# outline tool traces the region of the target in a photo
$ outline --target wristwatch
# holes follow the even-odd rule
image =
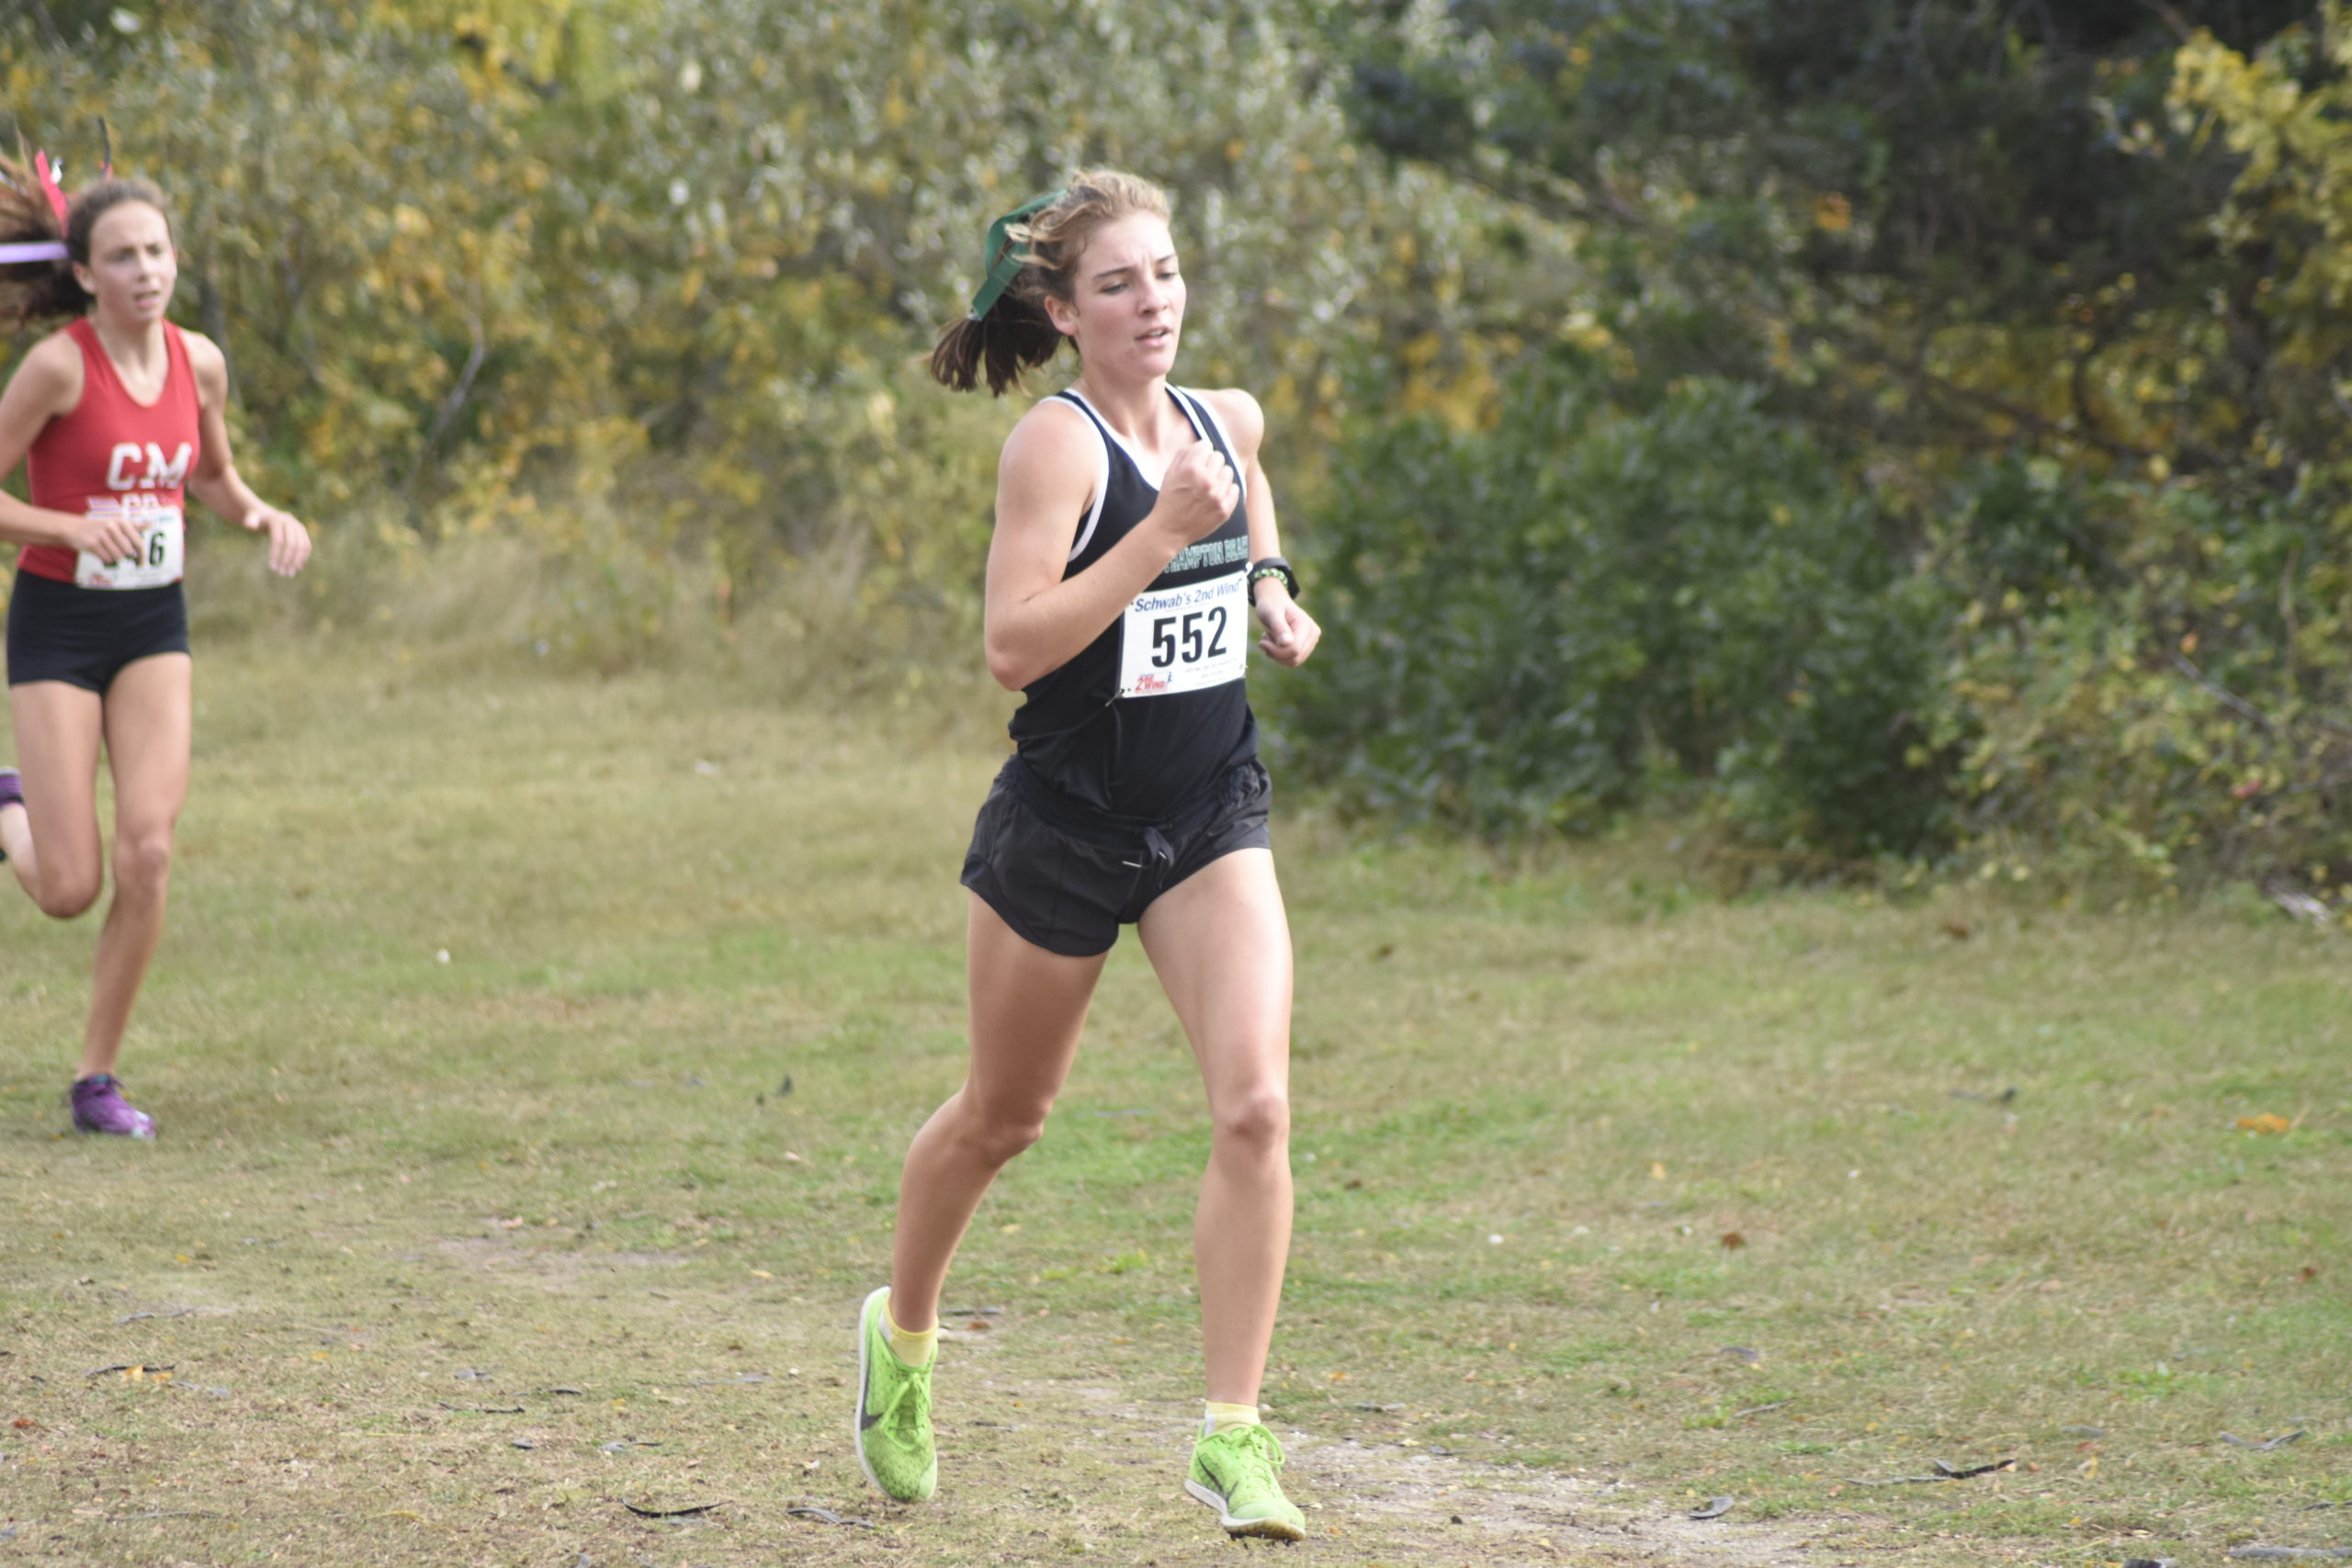
[[[1282,556],[1268,556],[1253,563],[1248,570],[1246,590],[1254,604],[1255,585],[1261,579],[1274,578],[1280,579],[1294,602],[1300,598],[1299,581],[1291,564]]]

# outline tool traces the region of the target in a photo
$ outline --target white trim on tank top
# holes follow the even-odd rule
[[[1088,415],[1103,446],[1090,512],[1067,558],[1074,561],[1086,548],[1099,523],[1107,492],[1109,474],[1109,444],[1115,441],[1148,487],[1157,493],[1166,475],[1163,463],[1157,479],[1148,475],[1140,457],[1074,387],[1058,393],[1080,406]],[[1213,409],[1194,394],[1169,383],[1167,389],[1197,436],[1207,438],[1208,432],[1202,423],[1204,416],[1229,457],[1235,451],[1228,433]],[[1246,505],[1246,477],[1236,471],[1242,499]]]

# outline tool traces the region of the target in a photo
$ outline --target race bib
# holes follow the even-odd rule
[[[1238,571],[1216,580],[1140,594],[1125,612],[1119,697],[1159,696],[1210,688],[1244,678],[1249,634],[1246,573]]]
[[[180,581],[184,572],[185,529],[182,511],[175,507],[153,507],[131,513],[141,530],[135,553],[125,559],[107,561],[85,552],[77,553],[75,583],[84,588],[106,590],[130,590],[165,586]]]

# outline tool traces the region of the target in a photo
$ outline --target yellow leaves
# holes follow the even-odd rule
[[[1844,234],[1852,228],[1852,216],[1849,199],[1840,193],[1824,193],[1815,200],[1813,216],[1815,226],[1826,233]]]
[[[2238,1130],[2256,1134],[2280,1134],[2291,1130],[2293,1122],[2274,1113],[2266,1112],[2252,1116],[2238,1118],[2235,1124]]]

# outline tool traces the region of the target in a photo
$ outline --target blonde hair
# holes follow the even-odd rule
[[[1008,231],[1022,265],[1013,281],[980,317],[961,317],[941,333],[929,361],[933,378],[956,391],[973,390],[984,376],[991,394],[1000,396],[1020,384],[1025,370],[1049,363],[1065,341],[1043,306],[1047,297],[1068,301],[1075,298],[1076,265],[1093,235],[1107,225],[1140,212],[1167,220],[1171,208],[1162,188],[1137,176],[1116,170],[1080,171],[1050,204]]]

